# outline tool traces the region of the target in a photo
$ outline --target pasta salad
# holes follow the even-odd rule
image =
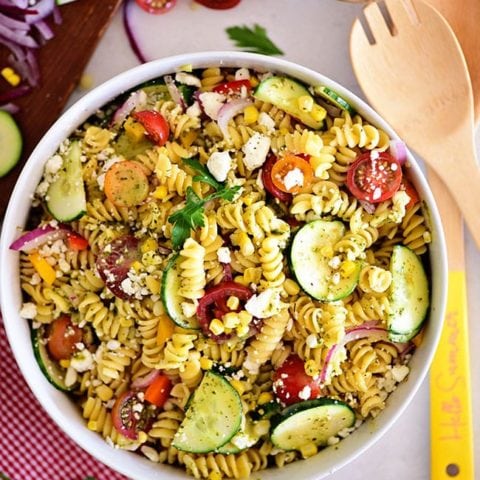
[[[33,345],[38,364],[50,382],[77,402],[88,428],[101,434],[111,446],[139,452],[154,462],[178,465],[197,478],[244,478],[256,471],[309,457],[339,441],[385,408],[388,396],[409,374],[408,360],[418,343],[429,306],[429,282],[425,266],[430,236],[417,192],[410,182],[401,144],[362,118],[346,100],[324,85],[308,85],[276,72],[261,73],[247,68],[186,69],[143,84],[111,101],[76,130],[46,162],[43,176],[36,190],[27,230],[10,248],[20,251],[20,274],[24,300],[21,316],[31,321]]]

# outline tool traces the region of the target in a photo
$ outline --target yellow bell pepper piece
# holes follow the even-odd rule
[[[137,143],[143,139],[146,132],[145,128],[140,123],[135,121],[131,116],[125,121],[124,126],[125,132],[127,136],[132,142]]]
[[[175,328],[175,326],[171,319],[166,315],[162,315],[159,319],[157,334],[157,345],[160,347],[164,345],[172,336]]]
[[[56,279],[56,273],[52,266],[42,257],[38,253],[34,252],[28,256],[29,259],[35,269],[39,275],[48,285],[52,285]]]

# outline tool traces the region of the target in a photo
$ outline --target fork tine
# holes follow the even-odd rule
[[[373,2],[366,6],[363,11],[367,22],[377,43],[383,41],[387,40],[391,35],[391,34],[385,19],[377,3]]]
[[[356,51],[357,47],[360,51],[366,51],[365,49],[371,45],[371,43],[365,30],[360,20],[357,18],[354,22],[350,34],[351,52],[352,50],[353,43]]]
[[[413,4],[410,0],[385,0],[385,4],[388,11],[395,27],[400,31],[403,25],[409,26],[414,25],[419,25],[419,20],[415,8]]]

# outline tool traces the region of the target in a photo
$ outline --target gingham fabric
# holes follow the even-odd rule
[[[0,315],[0,479],[7,478],[11,480],[83,480],[89,477],[99,480],[128,480],[123,476],[113,471],[92,457],[79,447],[56,426],[31,393],[16,364],[7,341],[2,319]]]

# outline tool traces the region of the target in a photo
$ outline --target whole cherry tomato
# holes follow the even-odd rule
[[[175,6],[177,0],[136,0],[136,3],[143,9],[149,13],[158,14],[162,14],[167,12]]]

